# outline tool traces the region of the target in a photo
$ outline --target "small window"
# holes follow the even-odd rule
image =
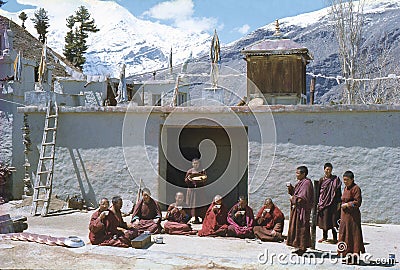
[[[159,94],[153,94],[152,97],[152,102],[153,106],[161,106],[161,95]]]
[[[178,93],[178,100],[177,104],[180,105],[181,105],[187,102],[187,93]]]

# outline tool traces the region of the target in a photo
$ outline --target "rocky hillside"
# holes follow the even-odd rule
[[[368,2],[364,9],[365,23],[363,30],[362,51],[362,57],[368,58],[364,67],[368,78],[375,78],[389,75],[390,74],[400,74],[400,67],[397,58],[400,53],[400,27],[400,2],[391,0],[377,0]],[[336,39],[332,20],[328,8],[322,10],[280,20],[281,31],[285,36],[302,45],[308,48],[315,58],[307,67],[307,71],[316,75],[329,76],[337,77],[341,75],[341,70],[338,55],[338,44]],[[241,49],[253,43],[268,37],[274,33],[274,23],[272,23],[260,28],[239,40],[227,46],[221,50],[223,64],[227,65],[245,72],[245,64],[240,53]],[[339,102],[340,98],[341,89],[336,80],[332,79],[317,78],[316,85],[316,101],[319,103],[328,103],[332,101]],[[381,73],[377,65],[381,63],[384,67]],[[385,63],[382,62],[382,57],[387,54]],[[311,77],[307,76],[308,84]]]
[[[15,36],[13,44],[14,50],[20,51],[24,58],[28,59],[33,60],[39,63],[41,56],[43,44],[36,38],[23,28],[7,18],[0,15],[0,27],[4,29],[5,28],[10,28],[13,32]],[[75,70],[76,72],[80,72],[74,68],[72,64],[71,64],[63,57],[50,48],[47,48],[48,65],[51,65],[55,67],[53,71],[53,76],[67,76],[71,75],[66,70]]]

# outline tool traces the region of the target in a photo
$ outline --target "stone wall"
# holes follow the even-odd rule
[[[190,107],[173,109],[168,107],[136,107],[128,109],[124,107],[61,107],[60,112],[54,179],[54,193],[64,197],[82,193],[83,197],[94,204],[99,198],[120,195],[125,199],[135,199],[140,177],[157,197],[161,196],[158,176],[160,127],[172,113],[177,113],[182,123],[188,119],[208,118],[225,119],[234,111],[248,131],[249,171],[249,196],[250,204],[256,212],[266,197],[272,197],[288,219],[289,213],[289,205],[285,182],[290,181],[295,184],[295,168],[300,165],[308,165],[310,178],[316,180],[323,175],[323,166],[325,162],[333,162],[334,172],[340,176],[347,170],[352,170],[363,193],[362,222],[393,223],[400,224],[400,217],[395,213],[400,204],[399,194],[400,190],[397,172],[400,168],[400,107],[392,106],[298,106],[260,106],[251,110],[247,107]],[[44,119],[44,108],[26,107],[18,110],[29,115],[33,151],[29,158],[35,173],[38,156],[38,151],[42,136]],[[261,119],[274,119],[267,128],[255,120],[254,114]],[[13,185],[18,188],[13,191],[15,195],[22,194],[19,183]],[[13,155],[23,155],[22,149],[14,149]],[[263,129],[267,129],[267,140],[262,140]],[[276,138],[276,145],[270,146],[270,140]],[[260,151],[262,145],[268,151]],[[14,178],[15,183],[23,180]]]

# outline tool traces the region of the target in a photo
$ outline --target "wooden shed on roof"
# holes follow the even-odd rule
[[[313,58],[308,49],[289,39],[283,38],[280,32],[278,20],[276,22],[276,31],[274,35],[243,49],[241,53],[245,55],[245,59],[247,63],[247,76],[248,80],[247,87],[247,96],[249,101],[262,95],[270,105],[279,104],[306,104],[306,66]]]

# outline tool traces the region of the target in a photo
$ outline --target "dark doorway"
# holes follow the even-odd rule
[[[171,139],[179,137],[179,149],[185,159],[190,162],[193,158],[201,158],[199,150],[199,144],[204,140],[208,139],[214,142],[216,148],[216,157],[210,166],[206,170],[208,178],[206,184],[210,184],[217,180],[222,181],[225,186],[232,186],[232,190],[228,194],[224,196],[224,202],[229,208],[237,202],[239,195],[247,195],[248,189],[248,175],[247,166],[248,162],[247,137],[243,138],[241,146],[231,146],[231,142],[226,130],[244,129],[241,127],[228,127],[230,128],[203,126],[188,126],[183,129],[174,127],[167,127],[167,139]],[[166,163],[166,173],[160,172],[160,175],[165,175],[167,181],[172,184],[179,187],[186,187],[184,180],[186,172],[176,168],[168,162],[168,157],[172,152],[166,150],[167,158],[160,154],[160,158],[164,158]],[[222,177],[230,161],[232,162],[232,154],[231,147],[241,147],[240,157],[235,157],[233,162],[241,162],[246,168],[244,173],[237,173],[235,179],[227,178]],[[174,202],[174,197],[178,188],[168,185],[166,189],[166,200],[171,203]],[[205,194],[207,202],[211,202],[216,193],[211,190]],[[186,170],[190,168],[189,166]]]

